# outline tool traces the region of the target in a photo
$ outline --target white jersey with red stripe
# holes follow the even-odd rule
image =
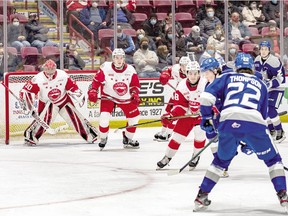
[[[177,82],[177,86],[184,78],[185,80],[186,76],[184,73],[182,73],[181,69],[180,64],[176,64],[172,66],[172,70],[171,74],[174,80],[175,79]]]
[[[182,80],[178,85],[175,93],[174,100],[174,106],[172,110],[172,111],[180,108],[187,112],[185,114],[201,115],[200,114],[200,103],[199,99],[202,92],[204,92],[206,85],[207,81],[206,79],[201,77],[197,85],[195,86],[191,86],[188,80],[188,78]]]
[[[112,62],[106,62],[102,64],[102,65],[99,72],[104,74],[104,78],[102,90],[102,97],[106,97],[118,103],[130,103],[131,95],[131,91],[132,89],[136,91],[138,93],[140,90],[140,86],[139,81],[136,70],[135,70],[133,66],[129,65],[126,64],[123,70],[119,70],[115,69],[112,65]],[[98,77],[101,77],[100,73]]]
[[[56,69],[56,71],[52,79],[49,78],[43,71],[34,76],[31,81],[27,82],[23,88],[23,90],[25,90],[30,93],[34,93],[35,95],[39,94],[38,96],[41,101],[45,103],[47,102],[51,102],[56,105],[61,105],[67,98],[68,97],[67,92],[69,90],[74,91],[78,89],[78,87],[76,84],[69,76],[66,72],[62,70]]]

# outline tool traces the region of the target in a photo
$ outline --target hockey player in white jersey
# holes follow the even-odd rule
[[[260,50],[260,55],[255,58],[254,62],[255,70],[261,73],[263,80],[266,84],[268,89],[269,100],[268,107],[268,126],[271,134],[274,138],[277,143],[281,142],[286,138],[278,113],[277,109],[281,103],[284,93],[284,88],[280,85],[285,82],[285,70],[280,59],[270,53],[271,47],[271,43],[267,41],[263,41],[259,44]]]
[[[167,68],[163,71],[161,73],[159,80],[162,85],[166,85],[171,78],[173,78],[177,83],[176,87],[177,86],[181,80],[186,78],[187,76],[186,65],[191,61],[188,56],[184,56],[180,58],[179,63]],[[166,125],[163,125],[161,131],[155,134],[154,137],[156,141],[168,141],[172,133],[174,126],[174,124],[170,124]],[[166,112],[170,112],[173,106],[174,94],[176,92],[174,92],[168,103],[168,104],[165,109]]]
[[[200,101],[199,103],[200,94],[204,91],[206,84],[206,79],[200,76],[200,67],[197,61],[192,61],[188,63],[186,68],[187,72],[187,78],[182,80],[178,85],[174,97],[174,103],[173,107],[170,112],[163,115],[162,118],[163,125],[172,124],[172,120],[168,118],[186,115],[194,115],[189,117],[178,119],[174,128],[172,136],[168,144],[165,155],[162,160],[157,163],[158,168],[163,168],[168,164],[188,135],[194,128],[194,148],[193,155],[197,154],[204,146],[206,141],[205,132],[200,127],[201,118],[200,113]],[[189,164],[190,170],[194,170],[197,165],[200,157],[198,157]]]
[[[38,110],[39,117],[49,125],[51,124],[58,114],[60,114],[66,122],[80,134],[83,139],[90,143],[94,143],[97,139],[97,129],[91,125],[75,107],[71,98],[72,97],[78,101],[80,105],[83,105],[84,100],[84,95],[75,82],[69,76],[65,71],[56,69],[56,63],[52,60],[47,60],[43,65],[43,71],[34,76],[31,80],[26,83],[20,92],[20,98],[22,106],[24,110],[30,110],[31,112],[35,112],[34,107],[34,99],[36,95],[39,99]],[[24,131],[25,143],[29,145],[36,145],[43,134],[45,130],[38,121],[34,120],[30,126]]]
[[[88,92],[88,99],[92,102],[97,103],[98,98],[99,87],[100,89],[101,100],[100,105],[100,109],[99,128],[101,140],[99,144],[100,150],[104,148],[108,140],[109,122],[110,117],[115,105],[122,109],[128,121],[128,126],[133,125],[138,123],[140,113],[138,109],[140,101],[139,93],[140,91],[140,85],[138,76],[133,66],[129,65],[125,63],[125,52],[121,49],[118,48],[113,50],[112,56],[113,62],[104,62],[96,73],[92,83],[92,87]],[[123,130],[123,140],[124,148],[139,148],[139,142],[133,139],[137,127],[127,127],[125,133]]]

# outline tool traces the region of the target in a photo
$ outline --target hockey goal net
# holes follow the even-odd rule
[[[8,89],[4,88],[5,92],[4,96],[5,98],[5,105],[4,110],[5,114],[4,118],[5,124],[1,124],[1,137],[4,136],[5,142],[7,144],[14,140],[24,139],[23,134],[26,128],[30,125],[34,118],[30,115],[25,114],[21,108],[18,100],[10,93],[9,93]],[[20,91],[26,82],[35,76],[36,72],[10,72],[5,74],[4,83],[14,94],[18,96]],[[68,73],[73,80],[75,80],[82,92],[86,94],[92,81],[95,74],[90,71],[70,71],[66,73]],[[85,95],[86,101],[81,108],[76,104],[76,108],[90,121],[92,125],[97,125],[96,118],[99,112],[99,104],[92,104],[87,100],[87,96]],[[71,135],[76,134],[76,132],[70,128],[66,130],[61,131],[52,137],[54,138],[62,138]],[[51,126],[50,124],[51,128],[56,128],[66,124],[59,114]],[[38,101],[36,97],[34,105],[37,109]]]

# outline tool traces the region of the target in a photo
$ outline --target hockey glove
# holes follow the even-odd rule
[[[159,80],[162,85],[166,85],[168,82],[170,78],[170,75],[164,72],[165,73],[163,73],[160,75]]]
[[[200,125],[201,129],[207,132],[208,133],[213,133],[215,132],[212,119],[212,115],[207,115],[209,116],[202,116],[202,119]]]
[[[170,119],[170,118],[174,117],[170,114],[172,113],[166,113],[162,115],[161,118],[161,122],[163,126],[167,126],[172,124],[174,120]]]
[[[264,80],[264,83],[266,84],[268,91],[272,86],[272,84],[270,80]]]
[[[138,106],[139,105],[141,101],[138,93],[134,92],[132,92],[131,95],[131,103],[132,103]]]
[[[90,89],[88,92],[88,97],[89,101],[96,103],[98,99],[98,90],[94,89]]]
[[[254,153],[253,149],[249,147],[249,145],[241,143],[240,142],[241,148],[241,150],[244,154],[249,155],[253,154]]]

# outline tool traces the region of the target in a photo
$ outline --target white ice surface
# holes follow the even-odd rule
[[[220,216],[283,215],[284,211],[280,205],[268,175],[268,170],[262,161],[258,160],[255,155],[247,156],[240,152],[233,161],[229,170],[229,178],[220,180],[209,196],[213,202],[205,212],[192,212],[194,205],[194,200],[207,167],[211,163],[212,155],[209,148],[201,155],[201,159],[196,170],[190,172],[186,170],[175,176],[167,176],[168,170],[179,169],[190,159],[192,152],[192,136],[182,145],[166,170],[156,171],[156,164],[164,155],[168,142],[161,143],[153,141],[153,136],[161,128],[138,128],[135,138],[139,140],[141,148],[137,150],[131,150],[123,149],[121,131],[114,133],[111,129],[107,146],[103,151],[99,151],[98,145],[87,144],[81,140],[58,140],[48,141],[42,140],[37,147],[28,147],[18,143],[8,145],[0,144],[0,216],[152,216],[178,216],[199,215]],[[277,146],[282,156],[284,164],[288,167],[288,142],[285,141]],[[284,127],[287,132],[288,127],[286,123]]]

